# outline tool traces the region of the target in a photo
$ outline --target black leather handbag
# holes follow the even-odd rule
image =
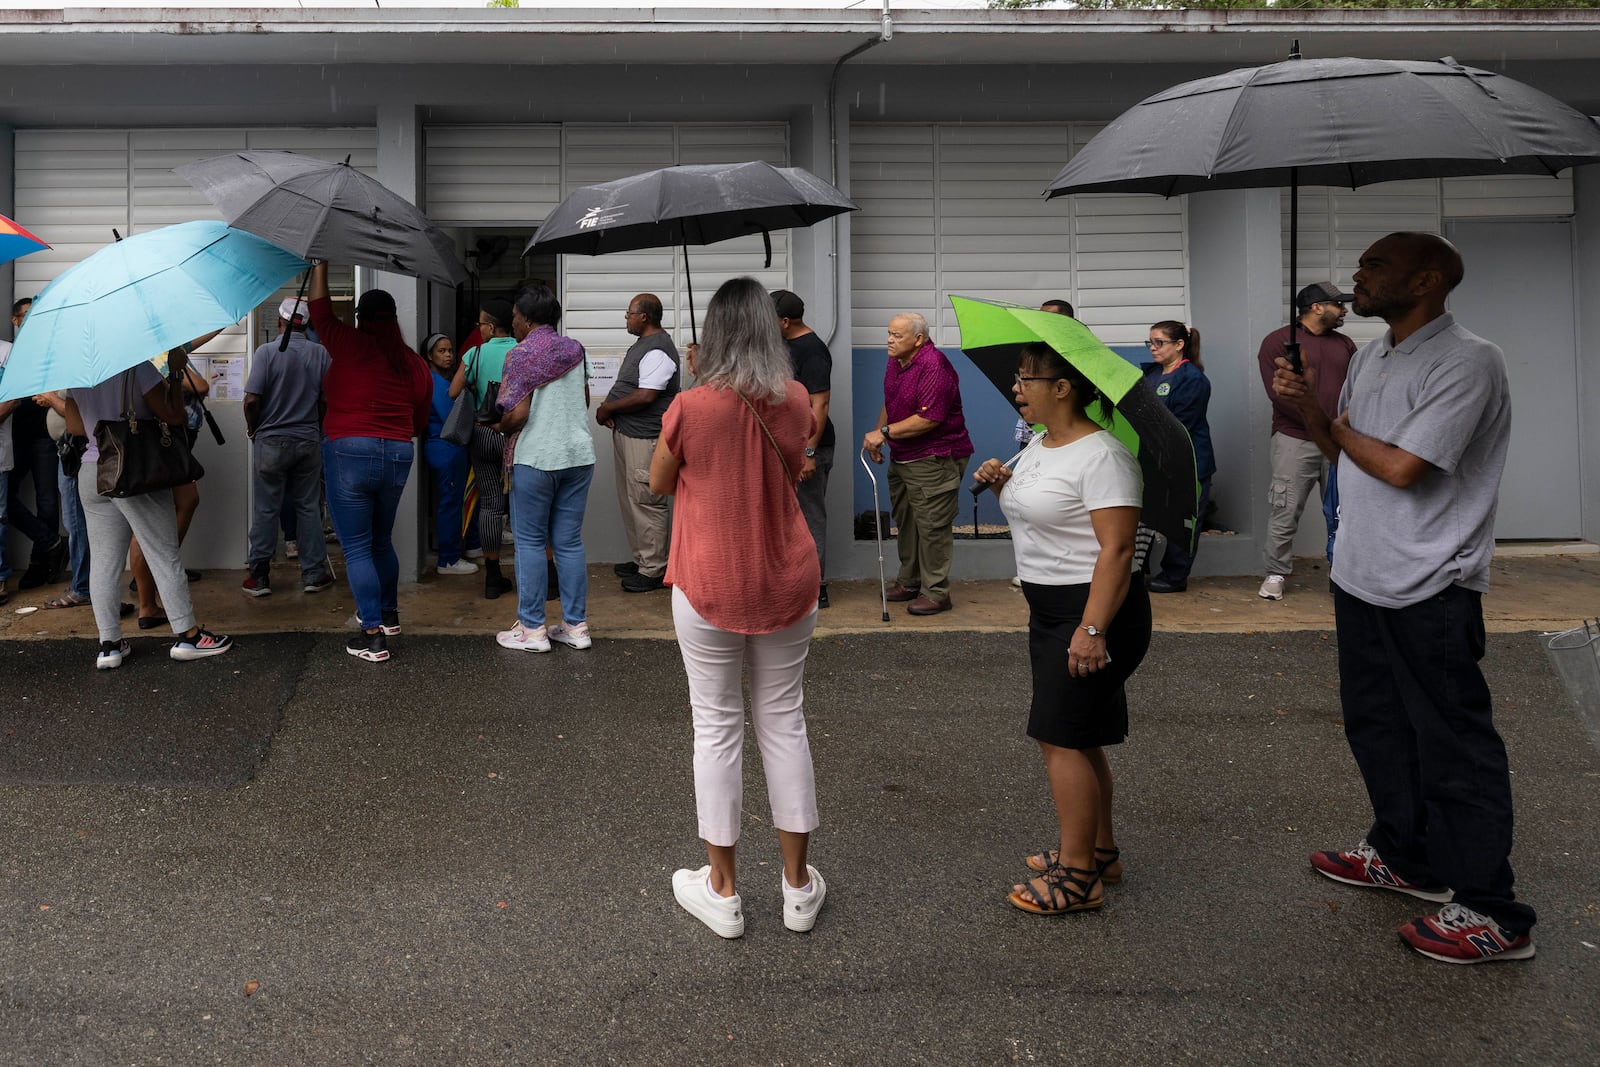
[[[184,428],[172,426],[156,418],[139,418],[132,413],[132,370],[124,372],[122,413],[117,419],[99,421],[94,432],[99,457],[97,467],[97,489],[102,496],[127,497],[170,488],[197,480],[204,475],[204,468],[193,458]]]

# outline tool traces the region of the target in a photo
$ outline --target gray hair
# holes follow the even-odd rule
[[[751,399],[782,400],[793,374],[788,348],[782,337],[769,293],[756,279],[747,276],[730,279],[719,288],[708,305],[704,322],[705,332],[696,360],[696,372],[702,384],[733,390]]]
[[[928,323],[925,317],[919,313],[913,312],[902,312],[891,317],[890,324],[897,319],[906,320],[914,332],[925,337],[931,337]]]

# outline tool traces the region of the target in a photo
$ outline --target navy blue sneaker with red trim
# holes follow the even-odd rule
[[[1512,935],[1488,917],[1459,904],[1450,903],[1435,914],[1416,919],[1398,928],[1399,936],[1415,950],[1429,958],[1452,964],[1473,964],[1493,961],[1528,959],[1536,955],[1530,934]]]
[[[1354,849],[1347,851],[1321,851],[1313,853],[1310,858],[1313,868],[1330,879],[1355,886],[1378,888],[1404,893],[1420,899],[1441,903],[1450,901],[1453,895],[1449,888],[1441,886],[1433,887],[1416,885],[1407,881],[1391,870],[1367,841],[1363,840]]]

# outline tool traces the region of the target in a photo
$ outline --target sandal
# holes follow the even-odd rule
[[[79,596],[73,592],[69,591],[46,601],[44,607],[52,609],[61,609],[89,605],[91,602],[89,598]]]
[[[1123,879],[1123,872],[1120,866],[1120,850],[1115,848],[1108,849],[1095,847],[1096,870],[1102,882],[1107,885],[1120,883]],[[1042,873],[1059,861],[1058,851],[1051,849],[1032,854],[1025,858],[1025,864],[1031,870]],[[1114,873],[1109,870],[1114,866],[1119,867]]]
[[[1072,868],[1053,864],[1038,878],[1014,887],[1007,900],[1015,907],[1032,914],[1052,916],[1101,908],[1104,902],[1103,896],[1090,895],[1101,880],[1097,872],[1091,869]],[[1034,881],[1043,882],[1044,892],[1034,886]]]

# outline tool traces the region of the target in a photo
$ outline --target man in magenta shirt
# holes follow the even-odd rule
[[[888,482],[901,565],[897,581],[888,587],[888,600],[908,603],[909,614],[931,615],[951,609],[949,579],[953,555],[953,526],[964,469],[974,449],[965,427],[957,371],[930,340],[926,320],[918,313],[903,313],[889,320],[884,402],[874,429],[865,434],[862,445],[875,462],[882,463],[885,442],[891,447]]]

